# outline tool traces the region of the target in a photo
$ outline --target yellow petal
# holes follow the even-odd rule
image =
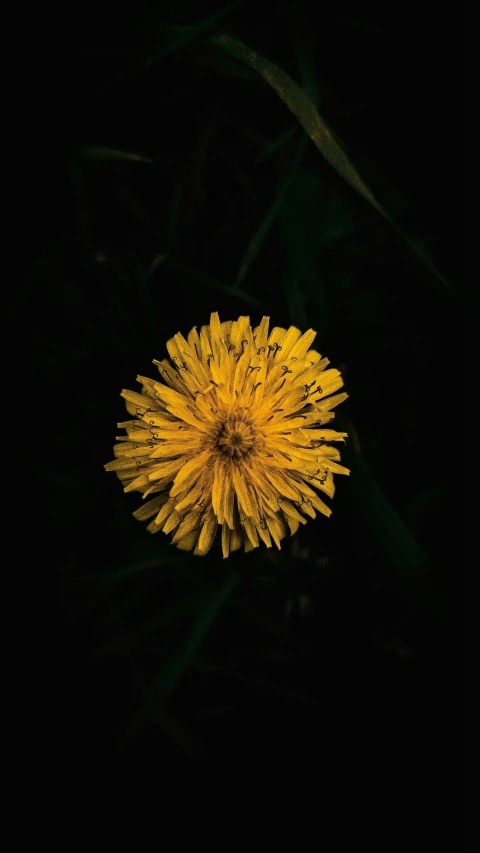
[[[192,531],[198,524],[200,517],[200,512],[189,512],[186,516],[180,523],[172,539],[172,543],[177,543],[181,539]],[[163,531],[167,532],[165,527]]]
[[[298,359],[303,358],[306,354],[309,349],[311,344],[315,338],[317,333],[311,329],[304,333],[292,349],[290,353],[290,358],[296,357]]]
[[[176,542],[176,547],[181,550],[187,551],[191,551],[193,550],[198,539],[199,533],[199,527],[186,535],[182,538]]]
[[[211,460],[211,452],[205,451],[184,464],[183,464],[175,478],[173,487],[170,492],[171,496],[177,495],[190,484],[201,478],[203,466],[207,465]]]
[[[348,398],[348,394],[344,392],[325,399],[321,399],[317,404],[317,408],[322,411],[331,409],[335,407]]]
[[[194,553],[196,555],[203,556],[208,553],[212,545],[218,526],[218,522],[211,508],[206,514],[205,517]]]
[[[230,540],[231,532],[228,526],[225,521],[222,526],[222,540],[221,538],[222,546],[222,551],[224,560],[229,556],[230,548]]]
[[[157,515],[161,505],[165,502],[166,496],[160,495],[145,503],[132,514],[136,519],[142,521],[146,520],[154,515]]]
[[[258,512],[250,496],[245,482],[235,466],[232,468],[233,484],[239,505],[243,510],[247,516],[258,518]]]

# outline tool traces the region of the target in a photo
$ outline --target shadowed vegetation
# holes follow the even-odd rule
[[[60,130],[32,178],[35,235],[25,284],[12,294],[13,318],[27,313],[34,381],[54,412],[43,452],[32,459],[48,527],[53,532],[61,650],[65,720],[83,719],[86,751],[146,760],[280,755],[321,757],[341,731],[345,749],[361,750],[364,736],[394,752],[432,748],[442,720],[431,716],[452,663],[458,565],[456,541],[458,518],[455,462],[445,453],[460,336],[462,289],[459,256],[456,157],[438,122],[450,74],[426,18],[411,25],[413,3],[395,14],[352,2],[338,6],[292,2],[264,5],[264,20],[253,3],[144,3],[132,9],[96,10],[81,17],[73,51],[53,51],[46,72],[49,84],[63,74],[67,98],[52,84],[43,120]],[[333,426],[350,434],[342,459],[353,473],[337,482],[332,517],[312,520],[279,550],[262,548],[222,560],[219,542],[204,559],[176,551],[162,533],[151,537],[131,515],[139,504],[102,465],[110,460],[118,422],[126,420],[120,389],[135,388],[136,375],[157,376],[152,360],[166,357],[166,339],[208,323],[211,310],[225,320],[248,314],[255,326],[265,312],[274,325],[316,329],[315,347],[342,371],[349,397]],[[447,32],[447,20],[438,18],[438,42]]]

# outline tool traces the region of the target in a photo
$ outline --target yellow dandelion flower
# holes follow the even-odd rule
[[[296,327],[270,329],[268,316],[253,330],[248,317],[221,323],[217,312],[211,314],[210,325],[192,329],[186,340],[179,332],[166,344],[170,360],[156,361],[161,381],[139,376],[142,392],[121,391],[132,419],[117,425],[127,431],[113,448],[116,459],[104,467],[117,473],[127,492],[138,491],[149,500],[133,514],[138,520],[152,519],[147,528],[151,532],[173,533],[172,542],[181,549],[204,555],[210,550],[219,526],[224,558],[243,545],[248,552],[262,541],[270,548],[273,540],[278,548],[287,533],[293,535],[308,516],[314,518],[317,511],[329,517],[331,510],[318,496],[317,489],[331,498],[334,493],[333,475],[350,473],[339,463],[340,453],[330,442],[344,441],[346,434],[325,427],[334,417],[333,409],[349,395],[337,391],[344,385],[339,370],[328,368],[329,361],[310,348],[316,334],[312,329],[302,334]]]

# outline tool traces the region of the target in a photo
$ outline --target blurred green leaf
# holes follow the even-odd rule
[[[229,574],[221,585],[210,598],[207,605],[198,616],[184,645],[172,654],[155,680],[150,691],[150,695],[154,701],[158,697],[165,698],[172,692],[186,669],[194,657],[199,647],[206,637],[219,612],[233,593],[240,579],[240,575],[235,571]]]
[[[411,574],[416,572],[426,564],[428,555],[418,546],[409,529],[389,502],[383,491],[370,472],[366,464],[358,454],[350,452],[345,448],[344,452],[345,464],[351,469],[350,482],[352,491],[360,510],[374,531],[378,539],[395,564],[402,572]]]
[[[302,89],[307,93],[317,107],[319,106],[320,96],[317,78],[316,77],[314,56],[305,43],[300,43],[296,42],[295,48]]]
[[[209,274],[175,261],[168,260],[169,269],[185,278],[189,278],[190,280],[206,287],[223,292],[239,300],[258,308],[264,310],[265,306],[262,302],[248,293],[235,287],[229,286],[219,281]]]
[[[281,697],[281,699],[291,702],[298,702],[304,706],[308,705],[319,706],[323,705],[323,699],[317,697],[296,689],[287,684],[274,681],[263,676],[250,675],[209,659],[202,659],[195,663],[195,668],[203,672],[221,675],[226,679],[242,683],[257,696]],[[273,659],[271,654],[267,660]]]
[[[86,579],[100,581],[99,594],[103,594],[122,581],[138,573],[142,573],[153,569],[157,570],[163,567],[171,568],[174,565],[179,566],[187,563],[187,558],[168,555],[164,559],[153,558],[133,563],[122,567],[113,571],[99,571],[86,574]]]
[[[363,181],[327,125],[318,112],[310,96],[285,72],[274,63],[260,55],[239,40],[231,36],[223,34],[208,37],[211,43],[239,58],[255,69],[274,90],[299,121],[307,134],[327,161],[357,192],[380,212],[381,208],[372,193]]]
[[[437,269],[433,261],[418,240],[409,236],[393,221],[392,217],[380,204],[363,180],[329,127],[319,113],[311,97],[284,71],[274,63],[257,53],[241,41],[227,34],[209,36],[208,41],[212,44],[240,59],[256,70],[278,95],[295,116],[319,151],[332,168],[365,200],[377,210],[390,224],[404,241],[421,259],[446,288],[451,286]]]
[[[405,516],[413,530],[418,526],[425,514],[433,511],[440,506],[441,502],[448,499],[448,489],[446,485],[439,484],[427,487],[416,494],[410,499],[405,509]]]
[[[134,635],[137,637],[142,637],[155,632],[160,628],[199,610],[208,607],[214,593],[210,584],[206,591],[198,590],[189,595],[185,595],[180,598],[176,599],[162,610],[157,616],[150,620],[143,622]]]
[[[241,4],[244,0],[234,0],[234,1],[201,21],[201,22],[193,26],[177,25],[166,25],[161,28],[161,35],[163,42],[162,46],[152,55],[146,60],[146,64],[149,65],[159,60],[164,58],[200,36],[216,24]]]
[[[332,211],[331,198],[322,185],[319,177],[300,168],[288,191],[286,202],[280,213],[280,223],[289,266],[285,271],[284,280],[285,295],[292,322],[302,328],[308,327],[313,323],[317,331],[319,344],[321,342],[330,320],[330,305],[328,293],[325,287],[319,270],[321,254],[324,248],[348,230],[350,225],[347,211],[341,205],[338,210]],[[308,296],[315,309],[315,315],[308,317],[305,306]]]
[[[138,288],[143,306],[146,326],[154,338],[156,334],[157,324],[157,309],[153,297],[150,270],[144,268],[137,260],[133,252],[130,257],[130,262],[135,279],[138,284]]]
[[[305,13],[304,4],[298,1],[290,8],[291,25],[301,87],[310,97],[318,109],[320,105],[320,93],[315,63],[316,52],[312,37],[311,23]]]
[[[270,144],[265,148],[255,161],[255,166],[259,163],[267,160],[275,154],[289,141],[293,138],[298,131],[298,126],[296,125],[293,127],[289,128],[282,133]]]
[[[155,160],[144,155],[122,150],[98,146],[77,146],[75,152],[81,159],[116,161],[125,161],[151,164],[155,164]]]
[[[154,618],[145,620],[138,616],[133,630],[125,626],[125,620],[119,625],[120,620],[124,620],[138,607],[138,614],[141,613],[149,596],[149,590],[142,586],[136,591],[115,602],[113,607],[106,615],[102,612],[101,619],[92,632],[108,636],[103,648],[103,654],[107,655],[115,645],[117,641],[116,634],[111,634],[112,627],[117,626],[117,633],[121,632],[122,638],[134,643],[145,640],[149,635],[157,633],[159,629],[167,626],[181,619],[197,613],[201,609],[207,607],[212,597],[212,585],[209,584],[206,592],[203,587],[190,594],[179,597],[166,606]]]
[[[169,207],[166,239],[167,247],[171,248],[174,242],[178,230],[180,219],[180,215],[182,195],[182,185],[180,181],[175,185]]]
[[[128,288],[130,277],[122,262],[112,253],[105,254],[101,262],[107,262],[116,275],[112,276],[108,273],[100,279],[108,296],[112,313],[116,315],[115,331],[123,335],[125,342],[125,348],[130,347],[149,356],[147,342],[139,327],[138,320],[138,306],[136,297],[132,290]]]
[[[235,289],[239,286],[245,278],[249,270],[251,265],[257,256],[271,228],[281,209],[286,197],[289,188],[297,172],[298,168],[307,146],[308,138],[304,137],[301,141],[294,159],[291,165],[282,178],[276,197],[266,215],[263,219],[258,229],[249,243],[242,259],[235,281]]]
[[[297,271],[293,270],[285,270],[283,279],[285,298],[288,312],[291,323],[298,328],[303,329],[309,327],[310,321],[308,320],[305,306],[306,296],[305,290],[302,288]]]
[[[236,80],[246,80],[254,83],[258,82],[258,76],[255,71],[233,57],[224,53],[220,53],[205,41],[196,43],[196,51],[193,60],[196,65],[204,65],[221,74],[226,77]]]

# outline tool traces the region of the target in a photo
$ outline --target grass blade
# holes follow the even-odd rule
[[[184,645],[172,654],[155,680],[151,689],[152,696],[160,695],[163,699],[172,692],[186,669],[194,657],[199,647],[206,637],[219,612],[233,593],[241,577],[234,571],[229,574],[224,582],[213,595],[194,623],[191,632]]]
[[[308,138],[304,137],[301,142],[296,155],[290,167],[284,176],[280,184],[276,198],[261,223],[258,229],[248,245],[241,262],[235,281],[235,288],[239,287],[245,278],[249,270],[251,265],[259,253],[262,246],[270,230],[282,207],[286,196],[299,167],[307,146]]]
[[[96,160],[119,161],[125,161],[142,163],[155,164],[155,160],[143,155],[132,152],[97,146],[80,146],[75,149],[75,153],[80,157],[84,159]]]
[[[370,190],[363,181],[325,122],[319,114],[312,99],[290,76],[274,63],[260,55],[239,40],[226,34],[210,36],[210,42],[245,62],[257,71],[273,89],[295,116],[307,134],[330,165],[366,200],[382,213],[380,206]]]
[[[406,234],[393,220],[391,216],[378,201],[363,180],[329,127],[319,113],[312,98],[284,71],[274,63],[257,53],[241,41],[227,34],[209,36],[208,41],[212,44],[241,60],[254,69],[271,87],[295,116],[309,137],[327,162],[356,192],[385,218],[409,247],[441,282],[447,289],[451,286],[438,270],[424,247],[415,239]]]
[[[265,310],[265,305],[260,300],[246,292],[238,288],[226,285],[209,274],[183,264],[169,260],[168,265],[169,269],[194,282],[204,286],[227,294],[233,297],[262,310]]]
[[[276,153],[288,142],[294,137],[298,130],[298,126],[296,125],[290,128],[289,128],[282,133],[270,144],[265,148],[255,161],[255,165],[267,160]]]
[[[427,556],[416,542],[409,529],[389,502],[379,485],[373,477],[364,461],[355,453],[349,453],[345,447],[345,464],[349,466],[351,471],[350,480],[351,489],[362,513],[373,529],[378,539],[397,567],[404,573],[413,574],[426,564]]]
[[[174,690],[186,669],[192,662],[199,648],[206,637],[220,611],[233,594],[240,580],[240,576],[237,571],[232,571],[218,588],[209,598],[208,602],[195,621],[188,637],[184,644],[174,652],[170,656],[148,690],[144,690],[144,706],[136,715],[125,733],[124,741],[126,745],[134,740],[148,717],[158,720],[164,712],[165,702]],[[203,603],[203,597],[198,600]]]
[[[178,25],[180,26],[168,25],[162,28],[162,34],[165,40],[163,45],[152,55],[146,61],[147,66],[159,60],[164,58],[200,36],[226,16],[243,2],[243,0],[234,0],[234,1],[206,18],[197,25],[190,26]]]

